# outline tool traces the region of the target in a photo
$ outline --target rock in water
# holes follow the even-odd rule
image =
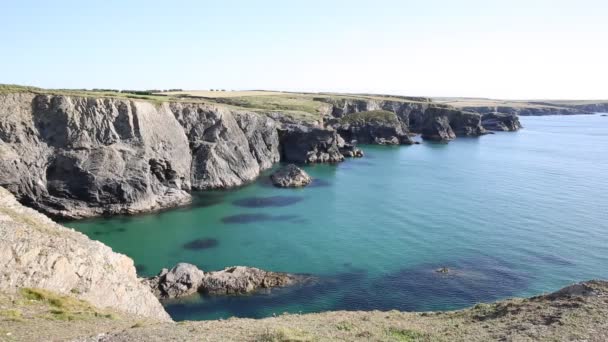
[[[311,183],[312,179],[305,171],[293,164],[290,164],[280,169],[270,176],[272,182],[275,186],[284,188],[289,187],[303,187],[308,185]]]
[[[157,298],[164,299],[184,297],[199,292],[214,295],[225,295],[246,294],[261,289],[289,286],[306,279],[304,276],[275,272],[266,271],[256,268],[241,266],[230,267],[221,271],[211,272],[204,272],[193,265],[181,262],[170,270],[164,269],[155,277],[143,279],[142,283],[150,288]]]
[[[345,143],[339,149],[342,154],[346,157],[355,158],[360,158],[364,156],[364,152],[353,144]]]
[[[150,287],[155,296],[159,298],[176,298],[190,295],[197,292],[201,284],[205,273],[192,264],[184,263],[179,263],[170,270],[164,269],[155,277],[144,279],[142,282]]]
[[[227,294],[246,294],[262,288],[282,287],[294,284],[298,281],[298,277],[290,274],[266,271],[256,268],[240,266],[233,266],[220,271],[207,273],[203,280],[199,291],[208,294],[218,295]]]

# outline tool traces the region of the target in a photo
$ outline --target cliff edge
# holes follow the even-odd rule
[[[162,321],[171,321],[169,316],[148,288],[140,283],[132,260],[126,256],[115,252],[104,244],[91,240],[83,234],[57,224],[45,216],[18,203],[12,194],[0,187],[0,240],[2,244],[0,251],[0,292],[14,293],[23,288],[40,288],[86,301],[97,308],[108,308],[135,315]]]

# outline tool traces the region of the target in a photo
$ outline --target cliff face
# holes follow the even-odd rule
[[[426,102],[417,102],[365,99],[323,99],[333,105],[332,115],[342,119],[356,113],[381,110],[395,113],[400,121],[393,124],[393,128],[396,132],[405,131],[403,132],[421,133],[423,138],[431,140],[442,141],[452,140],[457,136],[478,136],[487,133],[481,124],[481,114],[459,110],[448,106]],[[357,131],[373,132],[375,127],[367,127],[357,127]],[[374,136],[370,140],[374,142]]]
[[[200,104],[167,103],[156,106],[148,102],[105,98],[98,99],[79,97],[39,95],[20,93],[0,96],[0,186],[5,186],[24,203],[34,206],[51,215],[76,218],[105,214],[136,213],[184,204],[190,201],[188,190],[233,187],[252,180],[263,170],[279,160],[278,137],[273,121],[261,115]]]
[[[337,162],[343,161],[344,139],[376,144],[412,144],[409,133],[420,133],[424,139],[447,141],[459,136],[477,136],[485,133],[480,114],[463,111],[422,98],[377,99],[370,96],[351,98],[338,96],[315,98],[316,102],[323,101],[318,121],[314,124],[286,115],[273,116],[218,104],[198,102],[168,102],[160,104],[121,98],[95,98],[79,96],[26,93],[0,94],[0,184],[12,192],[23,203],[57,217],[78,218],[108,214],[133,214],[186,204],[192,199],[188,191],[235,187],[254,180],[261,172],[279,161],[304,163]]]
[[[31,209],[23,207],[8,191],[0,187],[0,240],[2,244],[0,251],[0,292],[14,292],[20,288],[40,288],[72,296],[85,300],[99,308],[112,308],[123,312],[164,321],[170,321],[169,316],[148,288],[141,284],[137,277],[133,261],[124,255],[115,253],[108,247],[99,242],[93,241],[84,235],[56,224],[45,216]]]

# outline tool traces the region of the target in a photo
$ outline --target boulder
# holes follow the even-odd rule
[[[354,145],[355,144],[344,143],[339,149],[339,150],[342,154],[344,157],[359,158],[363,157],[364,155],[363,151]]]
[[[143,283],[149,286],[154,294],[159,298],[176,298],[190,295],[197,292],[202,282],[205,273],[192,264],[184,263],[179,263],[170,270],[164,269],[155,277],[144,279]]]
[[[283,287],[295,284],[300,277],[286,273],[271,272],[251,267],[236,266],[230,267],[220,271],[208,273],[203,279],[201,286],[199,290],[204,293],[215,295],[223,295],[246,294],[261,289],[266,289],[276,287]]]
[[[295,164],[290,164],[282,168],[277,171],[270,176],[273,184],[278,187],[302,187],[306,186],[311,183],[312,179],[305,171],[299,168]]]

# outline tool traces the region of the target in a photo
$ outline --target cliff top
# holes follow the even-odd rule
[[[353,312],[341,311],[299,315],[295,314],[285,314],[263,319],[248,319],[232,318],[227,320],[171,323],[161,323],[109,310],[99,310],[85,302],[34,289],[26,289],[11,295],[0,293],[0,340],[15,341],[61,340],[112,341],[306,341],[466,341],[523,340],[546,341],[578,340],[595,341],[605,341],[608,336],[608,282],[591,281],[570,286],[551,294],[525,299],[516,298],[488,304],[480,304],[464,310],[443,312],[410,312],[388,311]]]

